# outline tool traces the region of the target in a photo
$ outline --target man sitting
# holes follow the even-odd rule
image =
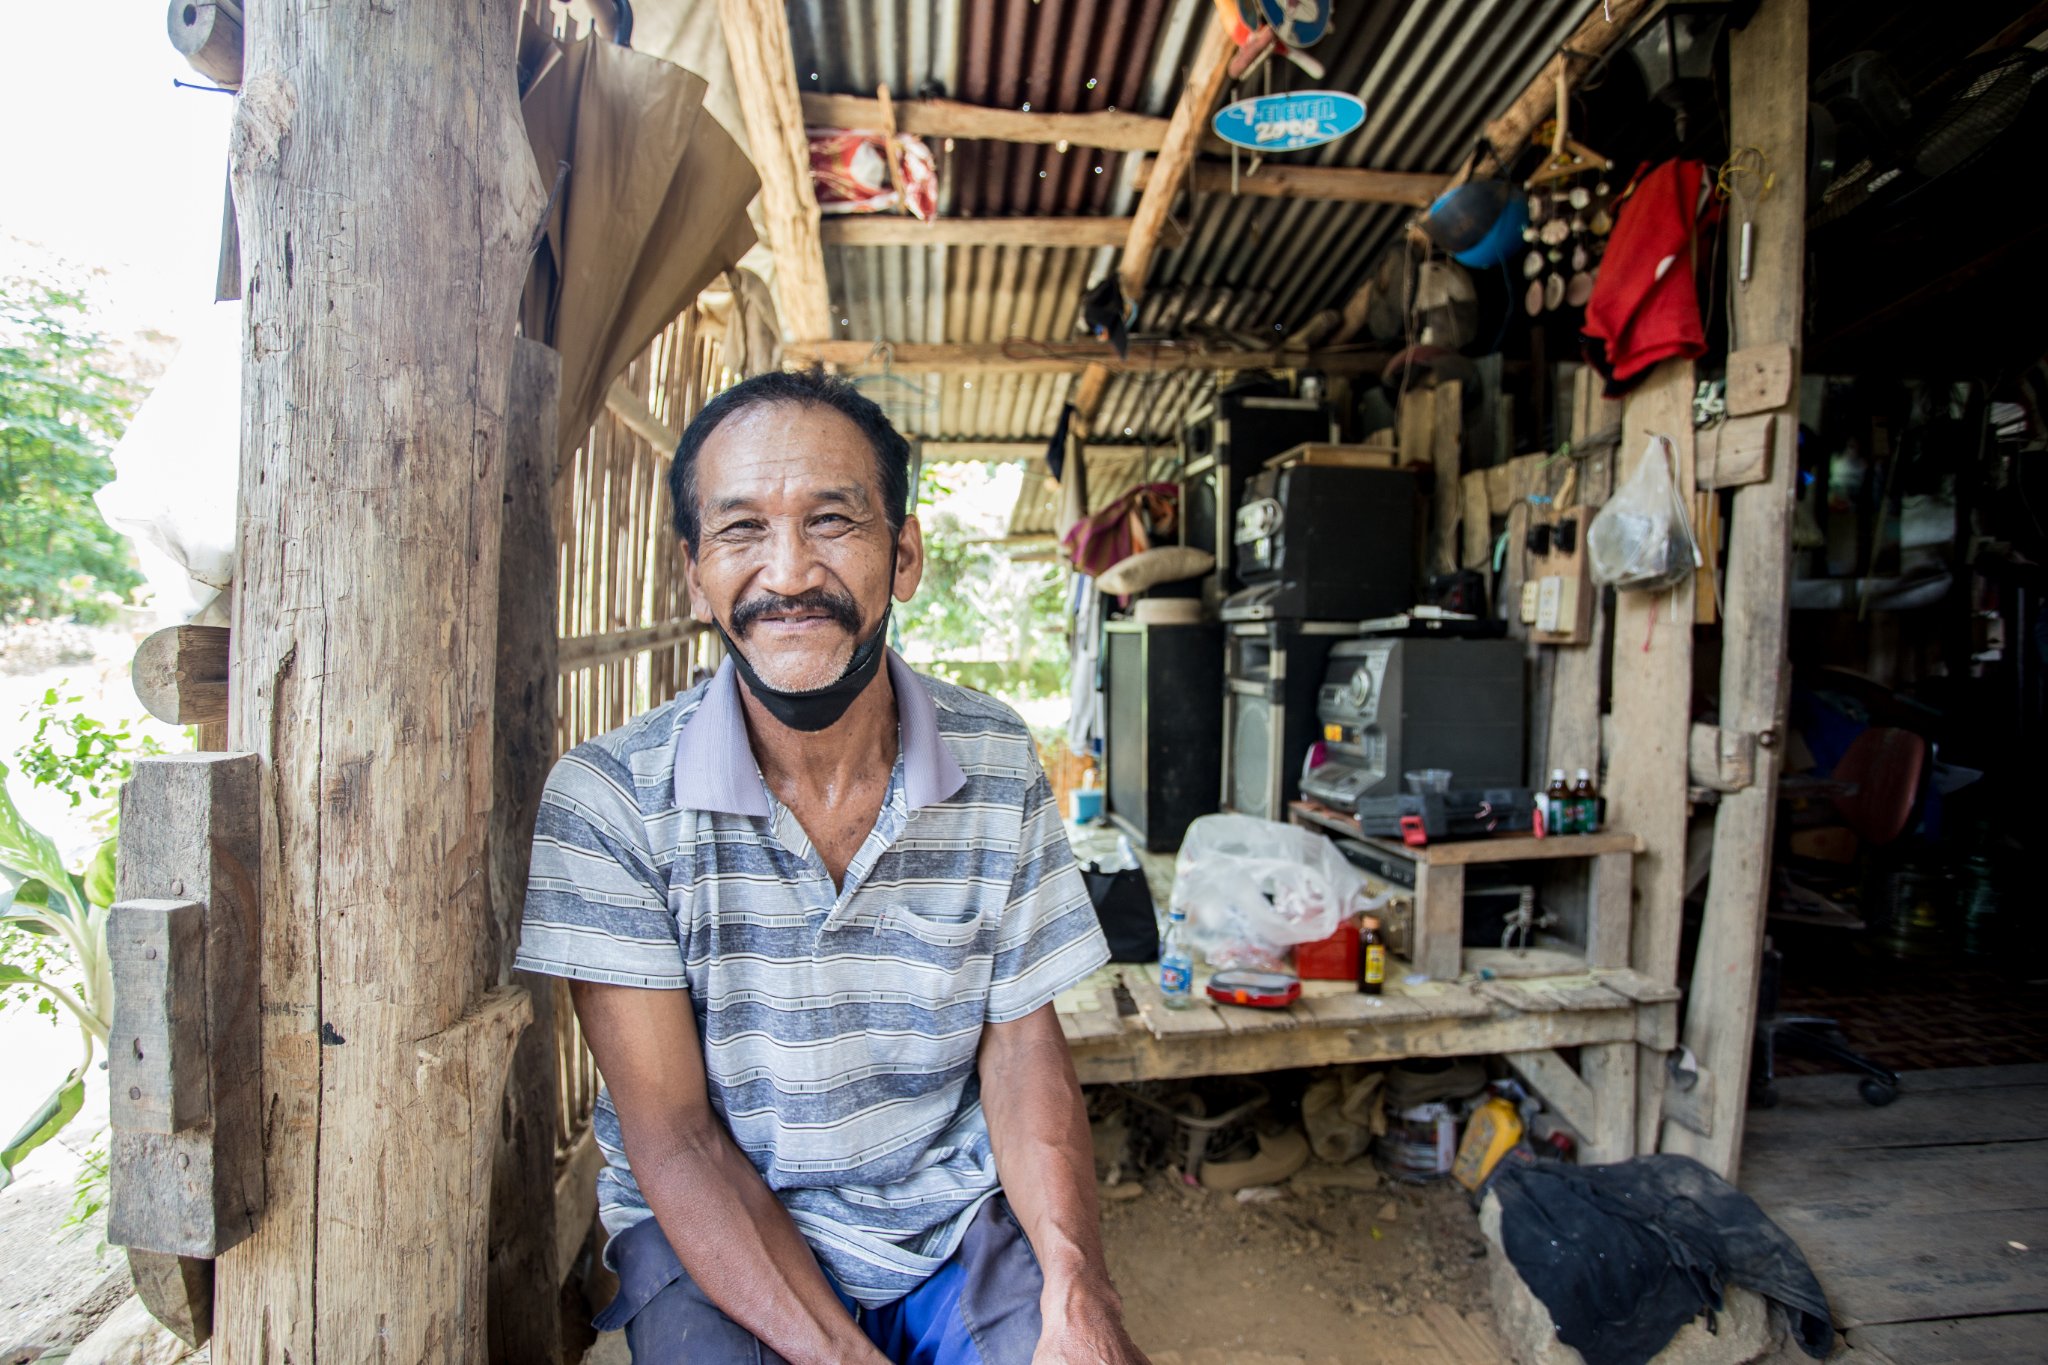
[[[600,1207],[622,1291],[596,1325],[624,1329],[635,1362],[1141,1363],[1103,1263],[1089,1126],[1052,999],[1108,957],[1027,727],[997,701],[914,673],[885,644],[892,601],[910,600],[924,569],[920,527],[908,514],[908,446],[879,408],[843,380],[779,372],[750,379],[712,399],[680,438],[669,479],[693,615],[721,631],[729,656],[711,680],[564,756],[548,780],[536,832],[519,968],[569,978],[582,1029],[606,1082],[596,1108]]]

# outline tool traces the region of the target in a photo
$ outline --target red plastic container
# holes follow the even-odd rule
[[[1304,979],[1358,981],[1360,968],[1360,945],[1358,925],[1356,919],[1347,919],[1332,936],[1316,942],[1296,945],[1294,953],[1296,975]]]

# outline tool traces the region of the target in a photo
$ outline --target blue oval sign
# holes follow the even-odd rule
[[[1293,150],[1325,144],[1357,129],[1365,119],[1366,107],[1361,99],[1342,91],[1307,91],[1242,99],[1218,111],[1212,120],[1215,133],[1226,141],[1252,150],[1268,152]]]

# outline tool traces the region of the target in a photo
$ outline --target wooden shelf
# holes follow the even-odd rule
[[[1431,866],[1445,866],[1590,857],[1610,853],[1638,853],[1644,850],[1640,836],[1619,830],[1541,838],[1518,833],[1434,842],[1418,847],[1382,837],[1362,834],[1357,817],[1344,814],[1314,802],[1298,800],[1290,804],[1290,811],[1303,823],[1349,836],[1381,852]]]
[[[1417,847],[1360,833],[1358,819],[1311,801],[1294,801],[1289,806],[1290,818],[1297,824],[1346,835],[1390,857],[1414,864],[1414,910],[1410,950],[1417,965],[1434,980],[1456,979],[1465,968],[1463,945],[1464,878],[1466,866],[1579,858],[1592,860],[1593,875],[1589,880],[1584,961],[1597,970],[1624,967],[1629,963],[1632,904],[1632,862],[1643,843],[1635,834],[1614,830],[1541,839],[1520,834],[1441,842]]]

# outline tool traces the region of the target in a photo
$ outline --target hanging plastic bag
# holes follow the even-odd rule
[[[1369,908],[1366,880],[1325,836],[1298,827],[1240,815],[1221,814],[1202,817],[1190,824],[1177,859],[1172,905],[1186,912],[1195,944],[1212,967],[1288,970],[1288,950],[1294,945],[1329,938],[1343,920]]]
[[[1586,534],[1590,575],[1596,583],[1625,590],[1655,591],[1682,582],[1701,566],[1701,557],[1675,478],[1675,455],[1668,437],[1652,436],[1641,460],[1624,484],[1596,514]]]

